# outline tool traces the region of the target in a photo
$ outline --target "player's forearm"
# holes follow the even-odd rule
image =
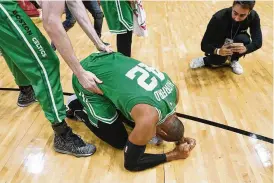
[[[71,69],[76,76],[78,76],[83,70],[83,69],[74,53],[74,51],[68,36],[63,27],[61,20],[61,18],[57,17],[56,17],[51,20],[44,20],[43,24],[45,29],[62,57]]]
[[[157,166],[158,165],[167,161],[166,156],[165,154],[149,154],[145,153],[144,154],[146,145],[138,145],[131,143],[133,142],[128,141],[125,147],[124,156],[125,160],[124,161],[124,166],[127,170],[132,171],[140,171]]]
[[[97,48],[102,47],[103,43],[99,37],[98,36],[89,18],[85,8],[82,2],[83,1],[75,0],[73,1],[66,1],[67,5],[71,12],[74,16],[81,27],[87,35],[90,38]]]

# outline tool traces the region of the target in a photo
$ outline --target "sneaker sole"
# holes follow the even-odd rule
[[[27,107],[36,102],[38,101],[36,99],[35,101],[31,101],[33,102],[26,104],[22,104],[18,103],[16,104],[20,107]]]
[[[87,157],[93,155],[96,151],[96,147],[95,149],[92,153],[88,154],[78,154],[63,150],[57,149],[54,147],[54,150],[57,152],[64,154],[72,155],[76,157]]]

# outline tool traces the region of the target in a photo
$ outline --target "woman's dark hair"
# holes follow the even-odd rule
[[[252,10],[253,9],[255,4],[255,0],[245,0],[247,1],[241,0],[234,0],[233,5],[233,6],[237,4],[239,4],[243,9],[247,9]]]

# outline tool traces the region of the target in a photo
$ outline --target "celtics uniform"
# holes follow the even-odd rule
[[[166,73],[163,73],[138,61],[118,53],[94,53],[82,61],[81,64],[85,70],[93,72],[97,77],[103,81],[103,84],[98,84],[99,88],[103,91],[104,95],[98,95],[84,89],[74,74],[72,81],[74,90],[77,97],[82,103],[91,123],[96,127],[99,121],[110,124],[114,122],[118,118],[117,109],[121,111],[121,112],[127,119],[132,120],[130,113],[133,107],[138,104],[147,104],[155,107],[159,115],[159,124],[163,123],[167,117],[175,112],[176,100],[176,91],[175,86]]]
[[[65,117],[65,106],[63,100],[63,95],[60,81],[59,62],[58,58],[54,52],[46,39],[25,12],[20,7],[16,1],[4,1],[0,0],[0,46],[3,56],[14,76],[16,84],[20,86],[25,86],[32,85],[36,96],[48,120],[53,123],[56,122],[61,122]]]
[[[132,31],[133,29],[133,12],[131,7],[128,1],[112,0],[114,1],[101,1],[100,3],[104,13],[110,32],[116,34],[123,34],[128,32],[126,31]]]

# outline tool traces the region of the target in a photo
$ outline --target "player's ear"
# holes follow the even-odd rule
[[[168,134],[161,128],[161,124],[160,126],[157,126],[156,129],[156,134],[160,136],[165,136]]]

